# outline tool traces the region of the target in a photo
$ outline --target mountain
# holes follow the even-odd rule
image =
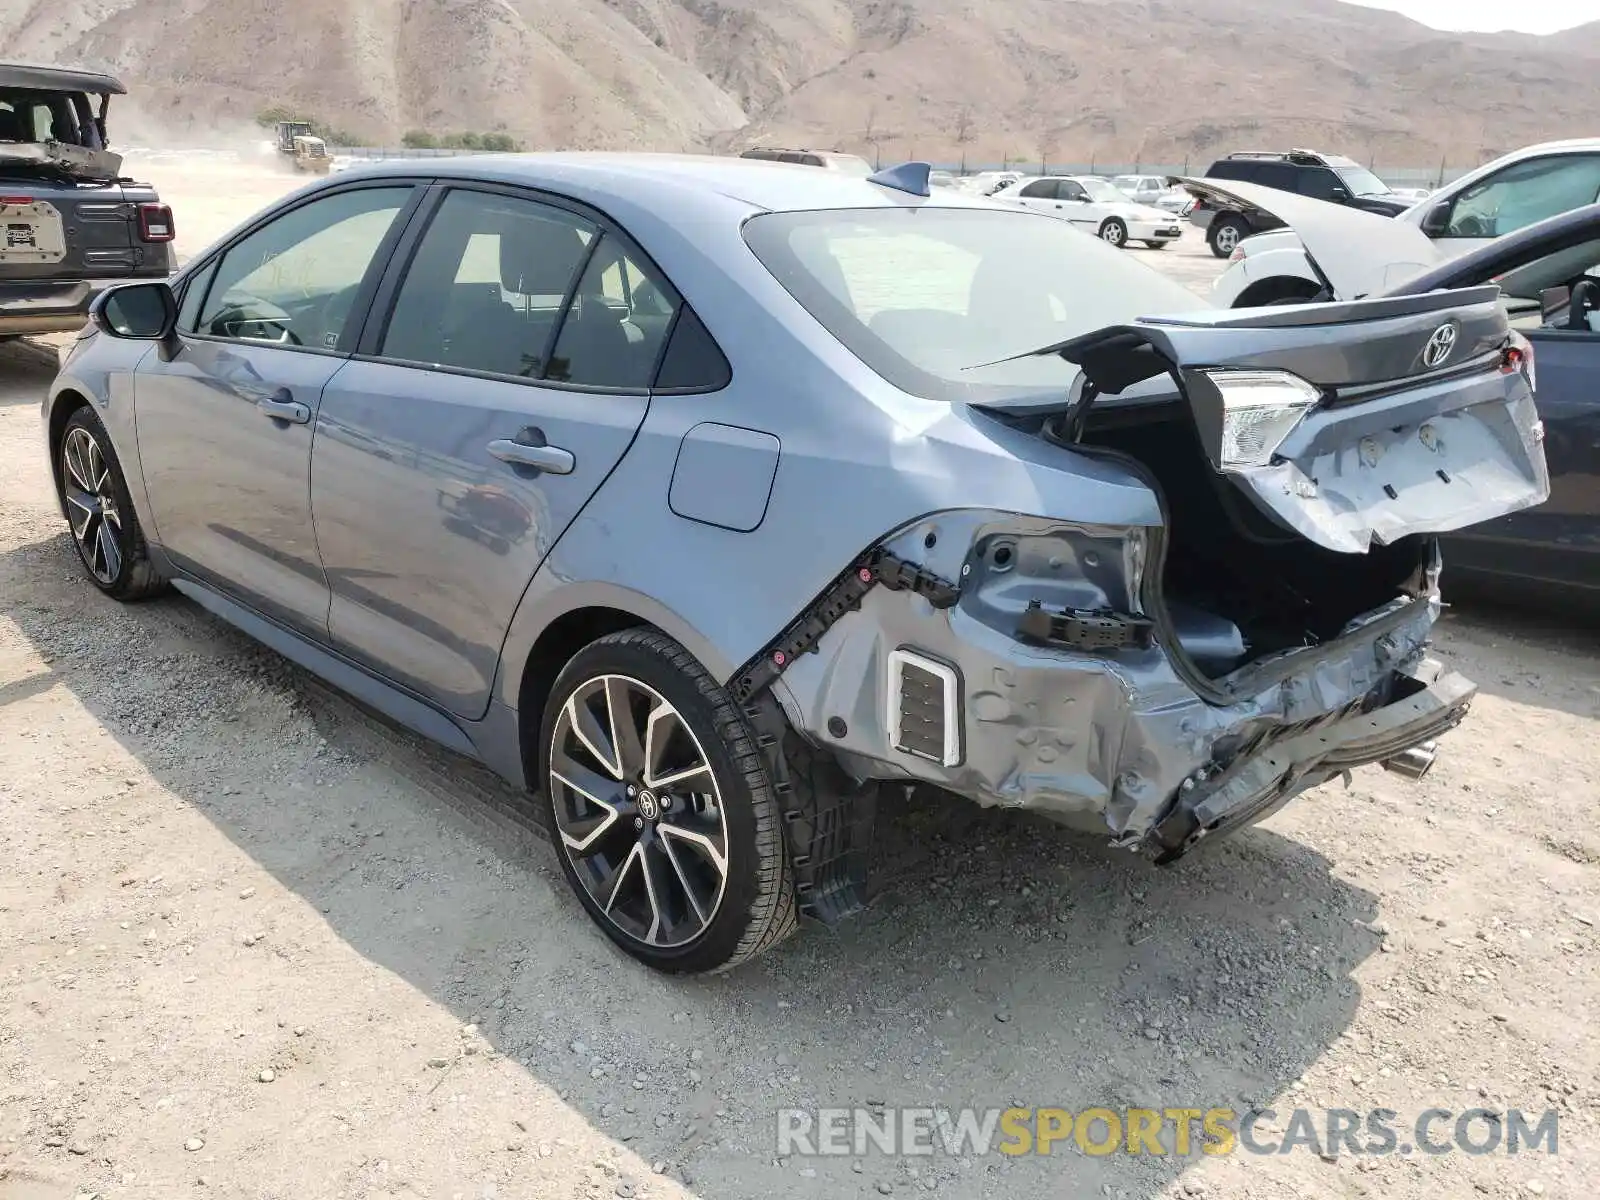
[[[135,91],[131,107],[149,123],[171,133],[240,126],[268,108],[284,107],[375,141],[393,142],[405,131],[509,131],[530,148],[727,148],[759,140],[878,151],[884,158],[1089,160],[1173,164],[1236,148],[1308,145],[1390,165],[1460,164],[1537,140],[1600,133],[1600,24],[1549,37],[1440,33],[1393,13],[1326,0],[339,0],[282,0],[259,6],[228,0],[0,0],[0,41],[8,58],[103,67],[120,73]]]

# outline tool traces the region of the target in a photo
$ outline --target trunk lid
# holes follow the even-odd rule
[[[1414,225],[1388,216],[1249,183],[1188,178],[1179,181],[1186,190],[1215,208],[1255,209],[1269,214],[1285,224],[1301,242],[1307,256],[1335,298],[1349,300],[1384,292],[1445,259],[1433,242]]]
[[[1538,504],[1548,496],[1549,481],[1529,377],[1507,352],[1513,339],[1496,287],[1483,287],[1415,296],[1251,310],[1215,310],[1109,327],[1038,352],[1057,354],[1083,371],[1075,403],[1090,404],[1102,393],[1116,395],[1162,375],[1174,377],[1185,397],[1210,466],[1237,486],[1274,522],[1329,550],[1356,553],[1412,535],[1444,533]]]

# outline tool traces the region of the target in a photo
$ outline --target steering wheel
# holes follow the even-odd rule
[[[1491,237],[1493,234],[1486,219],[1478,214],[1467,214],[1459,219],[1455,225],[1454,231],[1458,236],[1475,237]]]

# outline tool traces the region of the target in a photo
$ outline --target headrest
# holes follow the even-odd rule
[[[585,254],[586,246],[583,236],[569,224],[519,213],[504,215],[499,230],[501,283],[507,291],[521,295],[563,295],[571,283],[573,273]]]

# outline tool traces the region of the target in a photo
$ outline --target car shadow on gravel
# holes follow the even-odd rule
[[[1582,602],[1568,598],[1518,598],[1504,591],[1469,590],[1456,593],[1435,631],[1438,653],[1456,669],[1478,684],[1481,693],[1536,708],[1558,711],[1580,718],[1600,719],[1600,613],[1582,608]],[[1516,648],[1513,656],[1499,650],[1502,646]]]
[[[79,578],[65,534],[0,554],[4,612],[33,643],[53,674],[153,776],[301,899],[351,948],[447,1008],[583,1114],[597,1132],[667,1170],[706,1200],[746,1200],[749,1196],[1156,1197],[1199,1159],[1086,1153],[1068,1139],[1047,1156],[777,1157],[780,1107],[1246,1108],[1271,1102],[1348,1028],[1360,998],[1350,972],[1378,948],[1375,896],[1333,874],[1321,854],[1263,828],[1249,831],[1165,869],[1022,815],[992,812],[941,796],[889,797],[880,820],[876,900],[864,914],[836,930],[812,928],[729,976],[681,981],[649,973],[611,948],[568,894],[552,855],[516,818],[526,801],[475,766],[384,724],[182,599],[118,607]],[[426,1073],[431,1048],[418,1047],[415,1070]]]
[[[57,369],[53,356],[54,349],[26,341],[0,341],[0,380],[4,385],[0,390],[0,406],[39,405]]]

